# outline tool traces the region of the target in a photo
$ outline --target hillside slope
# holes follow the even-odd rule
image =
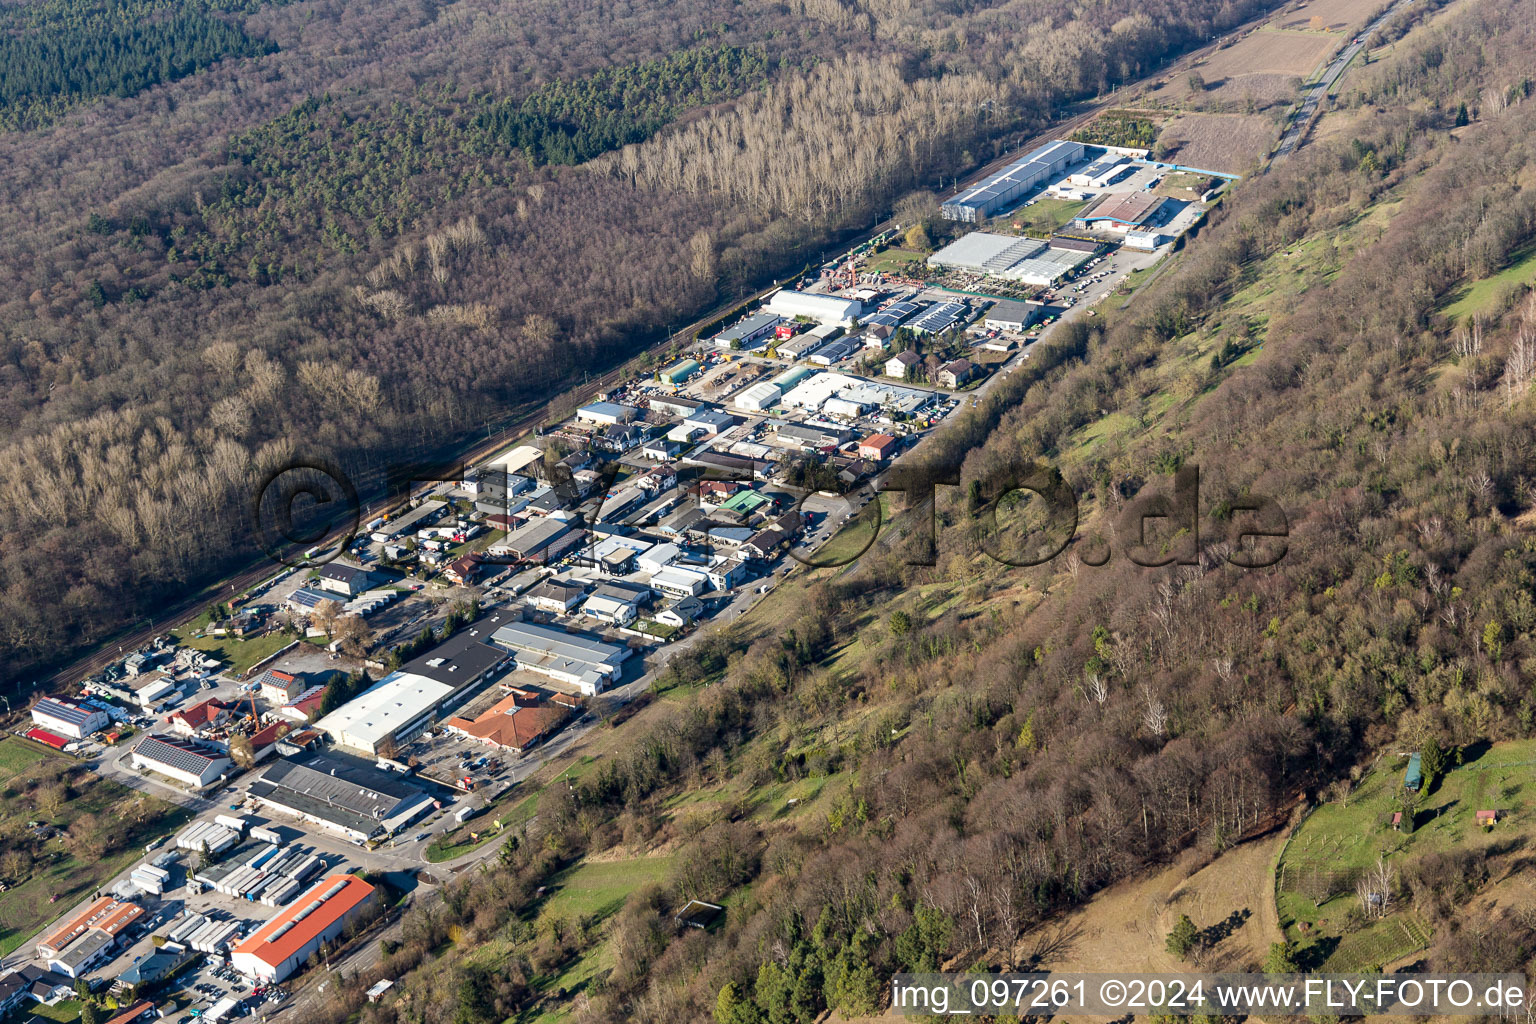
[[[853,567],[797,574],[751,614],[674,664],[654,703],[594,747],[578,785],[541,795],[536,819],[505,846],[499,867],[456,884],[441,912],[418,914],[377,975],[404,979],[395,1003],[361,1007],[359,978],[317,1016],[385,1022],[508,1019],[810,1021],[829,1008],[848,1018],[876,1012],[890,972],[982,963],[998,967],[1077,962],[1057,942],[1097,892],[1178,895],[1179,878],[1212,858],[1201,917],[1249,911],[1235,945],[1213,947],[1235,966],[1250,966],[1296,917],[1261,905],[1278,842],[1310,801],[1338,798],[1377,752],[1437,745],[1466,751],[1536,733],[1536,545],[1531,544],[1536,297],[1507,287],[1470,324],[1443,311],[1536,239],[1536,105],[1529,99],[1536,31],[1515,1],[1411,10],[1352,77],[1320,140],[1238,188],[1172,267],[1124,308],[1059,333],[1020,371],[919,451],[935,466],[964,465],[961,486],[939,489],[935,556],[916,510]],[[1434,947],[1438,965],[1521,970],[1536,947],[1529,915],[1457,916],[1465,894],[1514,870],[1513,859],[1472,874],[1418,859],[1397,892],[1428,925],[1455,917],[1460,938]],[[1025,530],[1062,523],[1003,484],[1055,469],[1077,497],[1079,523],[1064,552],[1042,566],[1009,568],[984,551],[1054,548]],[[571,864],[664,862],[597,904],[568,902],[537,887]],[[1185,519],[1150,522],[1138,565],[1128,557],[1148,498],[1171,492],[1174,471],[1199,467],[1198,537]],[[674,928],[669,915],[691,897],[725,903],[725,923],[707,932]],[[1156,944],[1176,904],[1128,910],[1126,945]],[[1284,513],[1285,537],[1254,536],[1256,496]],[[1216,879],[1234,864],[1248,865],[1244,892]],[[494,941],[496,971],[465,954]],[[1185,857],[1167,876],[1143,873]]]

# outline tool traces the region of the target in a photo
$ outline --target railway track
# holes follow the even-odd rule
[[[266,558],[257,558],[250,565],[170,606],[141,626],[102,642],[95,651],[77,658],[27,686],[18,687],[18,696],[25,696],[27,690],[57,688],[99,671],[123,655],[194,618],[212,602],[233,598],[264,582],[275,570]],[[690,338],[699,329],[728,310],[755,300],[778,287],[777,283],[748,296],[727,302],[614,368],[563,393],[540,410],[518,420],[451,458],[469,464],[480,462],[539,425],[556,405],[580,404],[613,385],[644,356]],[[968,177],[968,184],[984,179],[1017,159],[1018,151],[1076,131],[1102,112],[1120,103],[1126,91],[1169,74],[1176,74],[1264,20],[1272,12],[1200,48],[1086,106],[1072,116],[1058,122],[991,161]],[[405,505],[405,498],[386,497],[361,504],[360,516],[365,521]],[[836,245],[841,248],[858,246],[894,226],[889,217]]]

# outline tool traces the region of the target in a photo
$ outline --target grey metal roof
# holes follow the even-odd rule
[[[1005,300],[999,302],[988,311],[984,319],[990,323],[1029,323],[1036,314],[1035,308],[1025,303],[1011,300]]]
[[[570,533],[572,529],[569,523],[556,519],[543,518],[534,520],[510,533],[498,546],[506,549],[521,557],[544,550]]]
[[[764,312],[760,312],[747,317],[718,334],[714,340],[727,342],[742,340],[753,336],[769,327],[777,325],[781,318],[775,314]]]
[[[1081,159],[1082,144],[1057,140],[1037,148],[986,181],[958,197],[943,203],[945,207],[985,208],[998,200],[1007,198],[1039,182],[1059,168],[1063,159]]]
[[[340,755],[317,753],[298,758],[283,758],[267,769],[251,789],[254,794],[348,827],[356,827],[360,821],[373,825],[388,819],[401,804],[417,800],[424,795],[420,788],[404,780],[399,773],[384,771]]]

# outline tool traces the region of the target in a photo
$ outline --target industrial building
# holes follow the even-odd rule
[[[809,361],[818,365],[829,366],[841,361],[860,350],[861,346],[859,341],[849,338],[843,338],[827,342],[810,354]]]
[[[805,318],[823,324],[852,324],[862,313],[862,303],[855,299],[801,292],[790,289],[781,289],[771,297],[765,307],[768,312],[787,318]]]
[[[804,380],[818,372],[811,368],[802,366],[796,366],[789,369],[772,378],[770,382],[779,387],[782,392],[787,392]]]
[[[71,978],[81,977],[109,954],[120,936],[145,913],[143,908],[134,903],[102,896],[73,917],[67,920],[37,944],[38,957],[53,971]]]
[[[701,365],[695,359],[686,358],[659,372],[661,381],[677,386],[685,382],[700,371]]]
[[[496,557],[507,557],[521,561],[545,564],[556,559],[581,539],[583,532],[564,520],[545,517],[535,519],[517,528],[491,546],[486,553]]]
[[[521,689],[512,689],[507,695],[474,718],[454,717],[444,721],[444,728],[449,732],[521,755],[561,729],[580,706],[579,698],[556,695],[552,697]]]
[[[486,619],[469,625],[427,653],[408,662],[362,694],[318,721],[315,728],[328,734],[337,745],[377,754],[382,746],[407,742],[428,727],[439,710],[487,678],[507,660],[504,652],[485,642]]]
[[[628,648],[528,622],[517,622],[502,626],[492,634],[491,641],[512,653],[519,669],[538,673],[577,686],[585,695],[594,695],[621,674],[623,663],[630,653]]]
[[[735,419],[729,413],[717,408],[709,407],[700,409],[683,418],[683,426],[692,431],[700,432],[706,436],[714,436],[735,425]]]
[[[304,964],[322,945],[339,937],[348,925],[373,905],[376,888],[356,876],[339,874],[321,880],[298,900],[236,947],[231,955],[231,966],[241,974],[269,984],[282,981]]]
[[[822,412],[827,415],[851,418],[873,409],[882,409],[898,413],[915,413],[932,401],[931,392],[874,382],[836,372],[823,372],[808,378],[783,396],[783,408]]]
[[[1027,237],[981,232],[970,232],[931,255],[927,261],[928,266],[1002,276],[1008,268],[1044,250],[1047,244],[1043,241]]]
[[[1127,248],[1150,252],[1165,244],[1170,240],[1168,236],[1155,230],[1147,230],[1134,229],[1126,231],[1124,244]]]
[[[130,756],[133,767],[154,772],[194,788],[203,788],[221,779],[232,763],[222,751],[193,741],[165,736],[146,736],[135,745]]]
[[[133,922],[143,915],[143,909],[134,903],[109,897],[101,897],[61,924],[36,944],[39,959],[49,959],[57,955],[91,931],[101,931],[113,941]]]
[[[1132,229],[1145,227],[1153,224],[1166,201],[1164,197],[1143,191],[1126,194],[1108,194],[1101,197],[1074,217],[1074,225],[1081,228],[1100,228],[1123,233]]]
[[[1085,147],[1079,143],[1068,141],[1053,141],[1032,151],[985,182],[942,204],[941,211],[946,219],[972,223],[1014,205],[1030,191],[1056,176],[1072,165],[1085,159]]]
[[[344,755],[315,753],[293,758],[281,758],[250,785],[249,794],[265,806],[360,841],[397,832],[436,807],[433,798],[398,772],[382,770]]]
[[[555,615],[566,614],[582,602],[586,596],[586,589],[580,582],[569,580],[546,579],[527,591],[523,596],[524,603],[529,607]]]
[[[640,609],[648,595],[644,592],[610,584],[600,584],[586,600],[581,609],[584,614],[616,626],[628,626],[638,618]]]
[[[635,408],[611,402],[599,401],[580,407],[576,414],[578,421],[602,425],[614,425],[631,422],[639,412]]]
[[[498,472],[509,476],[518,474],[543,459],[543,450],[531,445],[519,445],[500,457],[494,458],[481,466],[478,471],[477,476],[482,479],[489,473]]]
[[[1092,188],[1104,188],[1127,173],[1132,169],[1130,162],[1126,156],[1111,152],[1100,157],[1084,168],[1072,174],[1068,180],[1071,185]]]
[[[773,332],[780,322],[781,317],[775,312],[760,312],[749,316],[714,337],[713,343],[716,348],[728,350],[747,349]]]
[[[1037,304],[1008,300],[996,303],[983,317],[983,325],[990,329],[1019,333],[1025,330],[1039,318],[1041,307]]]
[[[400,515],[380,525],[371,532],[371,539],[380,544],[387,543],[399,537],[407,535],[435,521],[447,507],[446,502],[434,500],[424,502],[419,506]]]
[[[1051,247],[1038,256],[1025,260],[1009,270],[1007,277],[1025,284],[1041,287],[1053,287],[1092,258],[1090,254],[1075,250]]]
[[[103,711],[62,698],[45,697],[31,708],[31,719],[39,726],[55,734],[79,741],[109,726],[112,718]]]
[[[945,333],[963,322],[970,312],[966,304],[954,302],[945,302],[936,304],[916,319],[905,326],[917,335],[935,335]]]
[[[732,404],[746,412],[763,412],[773,407],[780,399],[782,392],[778,385],[768,382],[763,382],[751,386],[735,396]]]
[[[775,349],[778,356],[792,361],[802,358],[822,345],[824,341],[807,332],[795,336],[778,344]]]
[[[901,324],[905,320],[926,308],[924,304],[907,301],[898,301],[889,304],[875,313],[865,317],[862,322],[867,327],[888,327],[893,329]]]

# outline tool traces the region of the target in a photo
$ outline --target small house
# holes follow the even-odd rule
[[[962,358],[954,360],[943,365],[938,372],[938,381],[940,385],[953,388],[961,386],[971,380],[974,375],[974,366],[970,361]]]
[[[908,370],[917,366],[921,360],[917,354],[909,349],[893,356],[885,363],[884,372],[886,376],[901,379],[906,377]]]

